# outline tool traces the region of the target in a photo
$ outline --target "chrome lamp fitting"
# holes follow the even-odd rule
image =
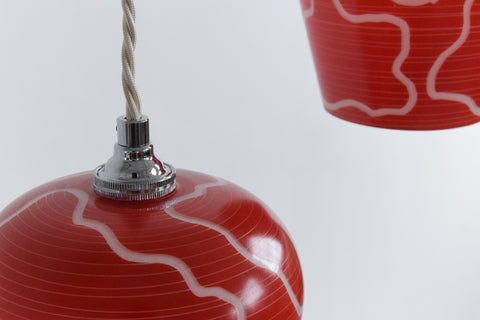
[[[96,193],[100,196],[116,200],[129,201],[135,201],[159,199],[166,196],[175,190],[176,184],[176,173],[174,168],[170,165],[162,162],[155,157],[154,153],[153,146],[150,142],[149,133],[149,118],[143,115],[140,120],[129,120],[124,116],[117,118],[117,130],[118,142],[114,147],[114,152],[113,157],[109,159],[107,163],[97,167],[94,171],[94,188]]]

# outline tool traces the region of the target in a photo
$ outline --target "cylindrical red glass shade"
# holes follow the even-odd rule
[[[226,181],[192,171],[178,170],[177,175],[177,189],[170,195],[159,200],[136,202],[121,202],[99,197],[94,193],[91,172],[61,179],[35,189],[21,197],[0,213],[0,319],[95,319],[232,320],[297,320],[301,318],[303,299],[302,274],[297,254],[287,232],[268,208],[248,192]]]
[[[396,129],[419,130],[445,129],[472,124],[480,120],[480,14],[480,4],[473,1],[441,0],[301,0],[305,19],[325,107],[331,114],[349,121],[371,126]]]

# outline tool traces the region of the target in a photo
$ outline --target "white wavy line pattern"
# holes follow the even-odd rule
[[[352,23],[357,24],[370,22],[373,23],[388,23],[397,26],[401,32],[401,50],[394,62],[392,66],[392,73],[406,88],[409,95],[407,103],[402,108],[387,108],[373,109],[364,103],[351,99],[346,99],[333,103],[323,100],[325,107],[330,110],[336,110],[347,107],[354,107],[366,113],[372,117],[377,117],[387,115],[406,115],[412,110],[416,103],[418,98],[418,93],[415,85],[401,70],[402,65],[409,55],[410,49],[410,27],[406,21],[398,17],[388,14],[368,14],[354,15],[346,11],[339,0],[333,0],[334,5],[341,16],[346,20]]]
[[[237,320],[246,320],[246,313],[243,305],[240,299],[236,296],[224,289],[219,287],[204,287],[199,284],[191,270],[181,259],[172,256],[160,254],[145,254],[132,251],[123,246],[112,230],[106,225],[97,221],[86,219],[82,217],[89,199],[89,195],[80,190],[72,189],[59,189],[44,194],[30,201],[19,210],[0,223],[0,228],[26,209],[41,199],[49,195],[61,192],[67,192],[77,197],[79,201],[73,212],[72,220],[75,225],[82,226],[95,230],[101,234],[109,246],[118,256],[127,261],[148,264],[162,264],[170,266],[178,271],[182,276],[191,291],[198,297],[215,297],[228,303],[234,306],[237,312]]]
[[[392,0],[394,3],[405,6],[420,6],[428,4],[434,4],[438,2],[438,0]]]
[[[283,283],[296,310],[298,315],[301,315],[303,311],[302,307],[291,286],[286,276],[281,269],[279,265],[263,259],[251,253],[244,247],[243,247],[233,235],[225,229],[220,226],[207,221],[204,221],[200,219],[189,217],[179,213],[172,207],[176,204],[205,194],[207,189],[212,187],[223,186],[227,184],[224,180],[218,180],[214,183],[204,184],[196,186],[194,192],[188,195],[176,199],[175,203],[170,205],[165,208],[165,212],[172,217],[179,220],[193,224],[203,226],[213,230],[223,235],[226,239],[241,255],[254,264],[265,269],[267,269],[277,274]]]
[[[164,264],[176,269],[181,274],[191,291],[198,297],[206,297],[211,296],[227,302],[234,306],[237,312],[237,316],[238,320],[246,320],[246,313],[241,299],[224,289],[219,287],[206,288],[200,285],[193,274],[190,268],[180,259],[172,256],[160,254],[145,254],[132,251],[125,247],[119,240],[111,229],[103,223],[97,221],[86,219],[82,216],[90,197],[85,192],[75,189],[58,189],[41,195],[28,202],[15,212],[2,220],[0,219],[0,228],[6,224],[18,215],[42,199],[50,195],[60,192],[67,192],[78,198],[79,202],[73,212],[72,220],[75,225],[82,226],[95,230],[101,234],[109,246],[118,256],[127,261],[139,263],[154,264]],[[252,254],[238,242],[232,234],[222,227],[209,222],[183,215],[176,211],[174,207],[175,205],[188,200],[196,198],[205,194],[208,188],[226,185],[226,181],[218,180],[216,182],[203,184],[196,186],[194,192],[178,198],[171,202],[166,204],[165,211],[168,215],[175,219],[185,222],[206,227],[215,231],[223,235],[228,242],[243,256],[252,263],[262,268],[267,269],[275,273],[283,283],[298,315],[302,315],[303,309],[290,284],[286,276],[279,265]]]
[[[459,102],[467,105],[473,114],[480,116],[480,108],[473,99],[473,98],[467,95],[463,94],[447,92],[438,92],[436,89],[436,82],[438,74],[445,61],[461,47],[466,41],[470,33],[471,25],[471,12],[474,0],[465,0],[463,11],[464,21],[461,34],[458,39],[437,58],[429,72],[427,79],[427,92],[430,97],[435,100],[446,100]]]
[[[303,9],[303,13],[304,19],[307,19],[313,16],[315,12],[315,0],[310,0],[310,7],[308,9],[304,10]]]

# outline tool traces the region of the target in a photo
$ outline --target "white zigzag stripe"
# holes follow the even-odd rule
[[[201,286],[188,266],[180,259],[172,256],[160,254],[145,254],[132,251],[123,246],[112,230],[106,225],[97,221],[86,219],[82,216],[90,197],[85,192],[74,189],[58,189],[44,194],[34,199],[0,223],[0,227],[4,226],[8,222],[41,199],[55,193],[62,192],[67,192],[78,198],[79,202],[74,210],[72,219],[74,224],[95,230],[101,234],[109,246],[118,256],[127,261],[148,264],[164,264],[176,269],[181,274],[191,291],[198,297],[214,297],[227,302],[233,305],[237,312],[237,320],[246,320],[246,314],[242,303],[239,298],[221,287],[213,287],[209,288]]]
[[[462,31],[458,39],[437,58],[430,71],[427,78],[427,92],[430,97],[435,100],[446,100],[459,102],[467,105],[473,114],[480,116],[480,108],[473,99],[472,97],[463,94],[446,92],[438,92],[436,89],[436,82],[438,74],[445,61],[465,43],[470,33],[471,25],[471,12],[474,0],[467,0],[464,4],[463,14],[464,20]]]
[[[251,253],[238,242],[232,234],[225,229],[210,222],[199,219],[186,216],[177,212],[173,207],[176,204],[205,194],[207,189],[213,187],[226,185],[227,183],[222,180],[217,180],[217,182],[195,186],[195,191],[188,195],[179,198],[172,204],[167,204],[165,211],[167,214],[176,219],[193,224],[203,226],[216,231],[224,236],[227,240],[241,255],[254,264],[261,267],[276,273],[283,283],[296,310],[298,315],[301,315],[303,311],[302,307],[291,286],[286,276],[281,269],[279,265],[263,259]]]
[[[400,5],[407,6],[420,6],[425,5],[430,3],[434,4],[438,2],[438,0],[391,0],[394,2]]]
[[[366,113],[372,117],[377,117],[387,115],[406,115],[412,110],[416,103],[418,98],[417,90],[414,83],[406,76],[402,73],[401,68],[404,62],[408,56],[410,51],[410,29],[408,23],[404,20],[398,17],[388,14],[368,14],[354,15],[347,12],[340,2],[340,0],[333,0],[334,5],[341,16],[348,21],[355,24],[365,23],[369,22],[374,23],[378,23],[382,22],[391,24],[397,26],[401,32],[401,50],[394,62],[392,66],[392,72],[397,79],[405,86],[409,94],[409,98],[406,104],[400,108],[388,108],[372,109],[367,105],[361,102],[351,99],[347,99],[332,103],[324,99],[324,104],[327,109],[332,110],[336,110],[347,107],[354,107]]]
[[[313,16],[315,11],[315,0],[310,0],[311,3],[309,8],[303,11],[303,15],[305,19],[307,19]]]

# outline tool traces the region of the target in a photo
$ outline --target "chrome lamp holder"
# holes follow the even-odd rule
[[[166,196],[175,190],[176,184],[176,170],[170,165],[162,162],[155,157],[154,153],[153,146],[150,142],[149,131],[149,118],[143,115],[140,120],[129,120],[124,116],[117,118],[117,130],[118,142],[114,147],[114,152],[113,157],[109,159],[107,163],[97,167],[94,171],[94,188],[96,193],[100,196],[116,200],[129,201],[135,201],[159,199]]]

